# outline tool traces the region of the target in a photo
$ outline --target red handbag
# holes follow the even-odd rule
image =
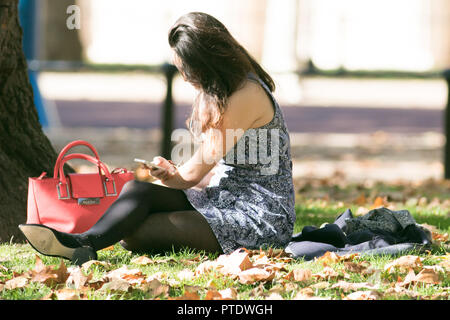
[[[42,224],[63,232],[72,233],[81,233],[93,226],[117,198],[126,182],[134,179],[134,173],[125,169],[115,169],[110,172],[105,164],[101,162],[97,150],[86,141],[78,140],[70,143],[62,149],[55,163],[53,178],[47,176],[45,171],[37,178],[29,178],[27,212],[27,224]],[[65,176],[63,170],[64,163],[73,159],[84,159],[98,166],[98,173],[73,173]],[[96,157],[80,153],[66,154],[69,149],[81,145],[89,147]]]

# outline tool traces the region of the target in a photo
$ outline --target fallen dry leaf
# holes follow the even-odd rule
[[[278,263],[270,262],[272,263],[265,264],[255,265],[255,267],[265,269],[266,271],[273,272],[278,272],[287,271],[287,270],[284,263]]]
[[[274,293],[278,293],[280,294],[285,292],[286,291],[285,286],[281,283],[277,283],[268,290],[268,294]]]
[[[193,285],[184,285],[184,288],[185,292],[192,292],[199,293],[197,292],[201,290],[204,289],[202,286]]]
[[[217,267],[217,263],[214,261],[206,260],[208,261],[203,262],[198,266],[197,267],[194,273],[195,273],[196,276],[204,274],[210,272],[216,268]]]
[[[169,292],[170,287],[167,285],[165,285],[158,280],[154,279],[149,282],[147,282],[140,286],[140,289],[145,292],[149,293],[152,297],[158,297],[162,295],[162,296],[167,297]]]
[[[294,279],[294,275],[293,271],[288,272],[285,276],[284,274],[282,277],[282,279],[289,281],[293,281]]]
[[[382,294],[381,293],[377,291],[372,290],[370,291],[357,291],[350,294],[345,297],[344,300],[377,300],[381,298],[382,296]]]
[[[408,272],[408,273],[403,280],[399,276],[396,285],[400,287],[407,286],[414,281],[414,280],[416,276],[414,271],[411,267]]]
[[[311,280],[312,274],[311,270],[307,269],[294,269],[285,276],[283,277],[284,279],[292,281],[293,280],[299,282]]]
[[[258,251],[254,250],[251,251],[241,248],[229,254],[220,255],[215,261],[204,261],[197,267],[194,273],[194,276],[198,276],[209,272],[216,271],[226,276],[234,278],[240,278],[240,282],[251,283],[258,281],[268,281],[273,279],[278,273],[276,272],[286,271],[284,262],[286,258],[280,256],[284,256],[284,251],[278,251],[277,255],[269,259],[269,255],[274,255],[274,251],[270,251],[266,252],[261,250]],[[252,256],[252,260],[250,260],[250,256]],[[271,261],[273,260],[278,262]]]
[[[443,281],[441,281],[440,273],[436,270],[432,268],[424,268],[417,274],[414,280],[416,282],[418,282],[428,284],[439,284]]]
[[[48,268],[43,262],[37,254],[35,254],[35,267],[34,265],[33,271],[37,273],[42,272],[48,269]]]
[[[384,292],[386,296],[390,296],[392,295],[400,297],[403,296],[407,296],[412,298],[416,298],[418,295],[419,294],[412,290],[407,290],[406,288],[398,286],[393,286],[395,287],[389,288]]]
[[[184,295],[179,297],[174,298],[170,297],[167,299],[172,300],[200,300],[200,295],[199,297],[198,293],[194,292],[185,291]]]
[[[184,259],[180,261],[182,264],[189,265],[195,264],[202,261],[204,259],[199,255],[197,255],[197,256],[191,259]]]
[[[184,269],[179,272],[178,272],[177,276],[179,280],[184,281],[188,281],[193,279],[195,275],[196,274],[192,271],[188,269]]]
[[[358,263],[350,262],[344,262],[344,267],[347,272],[359,273],[363,273],[368,267],[368,265],[363,263],[363,262]]]
[[[57,300],[80,300],[80,298],[79,291],[71,289],[65,288],[64,289],[54,292],[55,295]]]
[[[146,256],[140,256],[136,258],[135,258],[130,261],[133,264],[144,265],[148,265],[156,263],[151,259]]]
[[[269,258],[273,258],[277,260],[279,259],[284,260],[285,258],[290,259],[292,260],[291,255],[288,253],[283,249],[276,249],[270,248],[267,250],[261,250],[263,249],[255,250],[246,250],[249,254],[250,257],[263,254]]]
[[[52,268],[52,266],[45,266],[40,258],[36,254],[36,261],[34,269],[25,274],[30,277],[30,281],[35,282],[39,282],[44,284],[47,286],[53,286],[57,284],[65,283],[65,282],[69,276],[69,273],[65,264],[62,259],[59,267],[55,269]]]
[[[301,289],[295,296],[293,299],[294,300],[307,300],[311,299],[314,295],[314,291],[312,288],[308,287]]]
[[[250,295],[252,297],[260,297],[265,295],[265,290],[264,285],[265,284],[261,283],[259,285],[251,290]]]
[[[364,206],[367,202],[367,200],[364,193],[361,193],[359,197],[354,200],[353,203],[360,206]]]
[[[448,289],[446,291],[433,294],[430,296],[430,300],[449,300],[450,292]]]
[[[448,241],[449,237],[448,233],[443,234],[439,233],[438,229],[434,226],[426,224],[421,224],[421,226],[425,228],[431,232],[432,240],[439,245]]]
[[[115,278],[111,281],[104,284],[99,290],[102,291],[110,291],[127,292],[131,291],[132,285],[127,281],[120,279]]]
[[[450,254],[448,253],[447,252],[446,256],[442,256],[441,259],[443,260],[439,263],[439,267],[440,266],[450,271]]]
[[[445,234],[439,234],[435,235],[433,239],[441,242],[447,242],[449,238],[449,237],[448,233],[443,233]]]
[[[177,264],[179,262],[175,259],[173,258],[165,258],[163,259],[156,259],[155,258],[154,263],[159,264],[164,264],[173,263]]]
[[[356,291],[362,289],[366,289],[375,290],[379,289],[379,286],[368,283],[367,282],[363,283],[351,283],[344,281],[339,281],[339,282],[331,286],[331,290],[336,288],[340,289],[346,293],[346,292],[351,291]]]
[[[82,264],[81,268],[86,272],[90,269],[90,267],[95,265],[96,266],[100,266],[104,268],[105,269],[107,269],[111,267],[111,264],[105,261],[91,260]]]
[[[223,300],[233,300],[237,299],[237,290],[234,288],[227,288],[225,289],[219,291],[219,292],[221,295]]]
[[[118,279],[119,280],[126,280],[131,283],[140,283],[144,280],[145,276],[139,269],[128,269],[127,265],[122,267],[111,271],[105,275],[105,278],[109,279],[111,281]]]
[[[172,278],[165,272],[159,271],[149,275],[146,279],[147,283],[148,282],[154,279],[156,279],[160,281],[164,281],[168,282],[173,281],[174,283],[178,283],[178,285],[180,284],[179,281]],[[170,285],[172,285],[171,283]]]
[[[333,252],[327,251],[325,254],[318,258],[314,259],[316,262],[320,262],[322,265],[326,266],[331,264],[338,263],[340,260],[340,256]]]
[[[378,274],[382,272],[381,270],[375,268],[369,267],[366,269],[362,270],[361,275],[365,276]]]
[[[325,289],[329,287],[330,287],[331,284],[329,282],[325,281],[321,281],[309,286],[310,288],[319,289]]]
[[[208,290],[206,293],[205,300],[222,300],[222,296],[218,291],[213,289],[214,290]]]
[[[275,278],[275,274],[274,272],[270,272],[263,269],[257,268],[252,268],[241,272],[238,274],[239,280],[240,283],[245,284],[249,284],[254,283],[260,281],[270,281]]]
[[[399,258],[385,265],[384,270],[389,272],[390,273],[397,271],[395,270],[403,271],[407,271],[410,269],[417,270],[421,268],[422,266],[421,258],[417,256],[411,255],[407,255]]]
[[[327,298],[315,296],[314,290],[312,288],[308,287],[307,287],[300,290],[293,299],[294,300],[330,300],[330,298]]]
[[[167,284],[172,287],[177,287],[181,286],[181,282],[177,280],[172,278],[167,278],[169,279],[166,279]]]
[[[217,267],[222,274],[226,275],[235,276],[241,272],[245,270],[249,269],[253,267],[253,265],[249,258],[249,253],[245,251],[240,251],[243,249],[239,249],[228,255],[220,255],[216,261]]]
[[[374,201],[374,202],[371,207],[371,209],[375,209],[381,207],[385,207],[389,206],[389,204],[387,200],[387,197],[377,197]]]
[[[284,287],[284,291],[294,291],[298,290],[298,286],[299,287],[297,283],[289,281],[284,281],[280,284]]]
[[[206,292],[205,300],[235,300],[237,296],[237,292],[236,289],[232,288],[228,288],[223,290],[218,291],[213,289]]]
[[[265,299],[266,300],[284,300],[284,299],[280,294],[276,292],[273,292],[269,294]]]
[[[338,273],[330,267],[324,267],[322,271],[323,272],[316,273],[311,276],[324,280],[327,280],[334,279],[338,277],[339,277],[339,273]]]
[[[114,249],[114,245],[110,245],[112,246],[109,246],[100,250],[104,251],[113,251]]]
[[[101,287],[107,282],[101,279],[99,280],[92,280],[88,282],[86,288],[91,288],[89,289],[97,290],[101,288]]]
[[[348,253],[346,254],[345,254],[341,256],[340,255],[340,260],[338,261],[345,262],[350,262],[354,260],[354,259],[359,257],[361,255],[358,253]]]
[[[66,285],[68,288],[79,289],[80,289],[86,286],[92,278],[92,273],[85,275],[81,268],[77,267],[77,268],[70,272],[70,274],[66,281]]]
[[[439,270],[439,266],[435,266],[431,267],[425,267],[416,275],[413,269],[411,268],[403,281],[398,281],[396,286],[402,287],[407,286],[412,283],[434,284],[438,284],[442,283],[440,274],[443,270]]]
[[[54,291],[51,291],[50,293],[44,296],[40,299],[38,300],[53,300],[57,299],[56,295]]]
[[[27,277],[23,276],[19,276],[11,279],[5,282],[4,289],[8,290],[12,290],[18,288],[22,288],[26,286],[28,284],[29,280]]]
[[[145,275],[138,269],[128,269],[126,265],[118,269],[113,270],[107,273],[101,280],[104,284],[101,287],[102,290],[119,291],[129,291],[132,285],[140,285],[146,282]],[[128,286],[124,283],[127,282]]]

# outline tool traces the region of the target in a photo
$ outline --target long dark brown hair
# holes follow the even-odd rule
[[[217,127],[220,123],[227,104],[228,98],[243,85],[249,72],[253,72],[263,81],[267,84],[271,91],[275,91],[275,85],[272,79],[246,50],[233,37],[222,23],[210,15],[199,12],[191,12],[180,17],[169,31],[169,45],[174,51],[179,62],[178,67],[186,80],[199,89],[199,94],[193,105],[192,113],[187,122],[191,132],[202,133],[207,129]],[[199,111],[200,100],[203,100],[203,110]],[[197,128],[192,127],[193,123],[197,124]]]

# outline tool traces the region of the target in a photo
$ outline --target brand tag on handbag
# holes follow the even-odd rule
[[[78,198],[78,205],[96,205],[100,204],[100,198]]]

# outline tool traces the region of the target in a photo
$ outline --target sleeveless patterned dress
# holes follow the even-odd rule
[[[218,163],[214,169],[214,174],[206,187],[202,188],[195,187],[183,190],[192,206],[203,215],[211,227],[224,253],[229,253],[239,248],[255,249],[264,248],[285,248],[291,239],[295,220],[295,196],[292,175],[292,164],[290,150],[290,139],[281,110],[267,85],[255,75],[250,72],[248,79],[260,83],[272,101],[275,113],[273,119],[264,126],[248,129],[235,145]]]

